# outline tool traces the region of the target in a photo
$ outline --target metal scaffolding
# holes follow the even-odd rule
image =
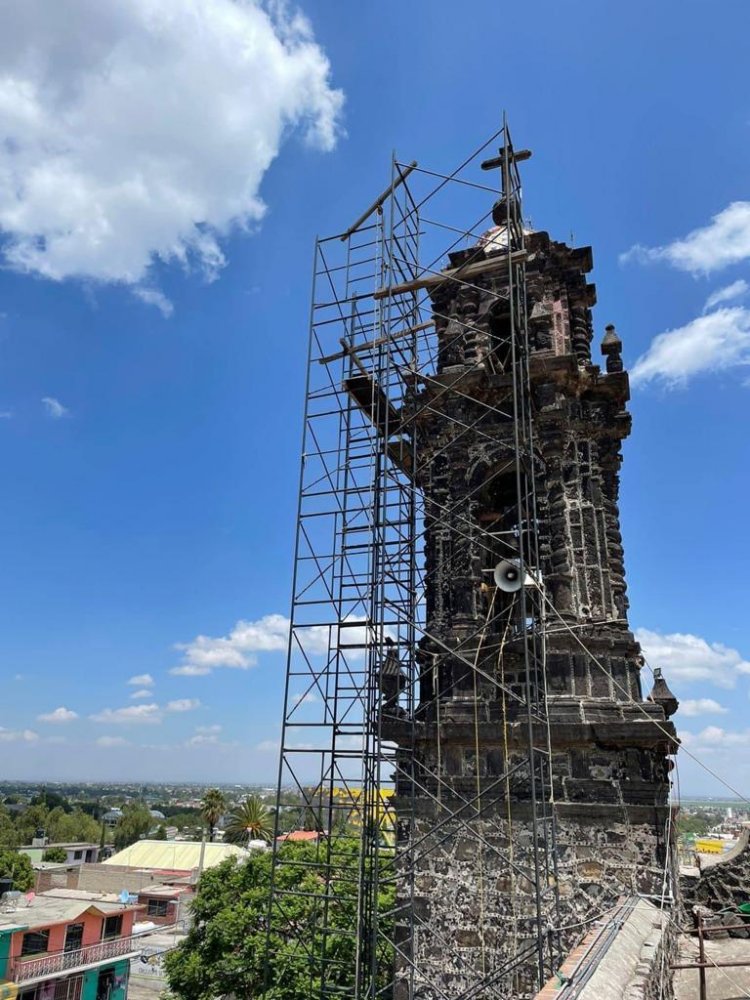
[[[393,159],[390,185],[348,231],[316,242],[291,619],[279,772],[279,794],[293,788],[303,803],[305,825],[320,834],[314,852],[303,856],[275,843],[270,918],[294,944],[309,975],[310,997],[446,996],[420,965],[413,943],[421,923],[413,885],[421,853],[435,846],[410,832],[415,803],[422,797],[441,802],[444,776],[416,764],[409,745],[418,719],[440,717],[440,681],[426,686],[418,651],[429,633],[425,598],[435,569],[424,566],[424,534],[446,517],[460,535],[462,512],[440,509],[421,487],[418,423],[426,406],[420,389],[434,385],[439,353],[432,296],[446,282],[468,283],[502,255],[506,270],[505,323],[493,356],[480,362],[508,375],[502,407],[513,426],[514,514],[507,525],[487,527],[487,559],[503,551],[534,584],[490,605],[482,633],[508,637],[523,662],[522,677],[513,685],[480,668],[476,638],[451,652],[484,690],[489,685],[512,701],[524,724],[525,750],[494,783],[500,788],[528,788],[530,849],[515,858],[486,843],[482,862],[489,870],[510,872],[532,884],[533,911],[515,932],[519,943],[512,958],[482,967],[455,1000],[501,994],[516,984],[515,969],[530,962],[539,986],[557,968],[555,838],[545,684],[544,597],[537,550],[534,433],[529,386],[525,253],[519,164],[528,154],[514,150],[506,123],[449,176]],[[445,809],[436,831],[475,826],[483,811],[481,788],[458,809]],[[314,900],[315,936],[293,916],[301,875],[314,876],[303,892]],[[499,190],[479,181],[477,168],[484,151],[493,146],[495,155],[480,165],[500,172]],[[482,434],[484,415],[496,415],[498,403],[481,405],[476,420],[458,433]],[[446,253],[478,246],[484,249],[456,267],[446,263]],[[388,718],[398,718],[398,738]]]

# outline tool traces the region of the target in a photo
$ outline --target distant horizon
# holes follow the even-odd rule
[[[46,786],[51,785],[85,785],[98,786],[117,785],[147,788],[156,788],[166,785],[177,785],[187,788],[223,787],[227,788],[264,787],[275,791],[277,787],[276,782],[258,780],[238,781],[217,780],[191,781],[176,779],[109,779],[101,780],[81,778],[60,779],[16,778],[2,778],[0,782],[0,787],[10,785]],[[743,797],[727,795],[722,796],[697,793],[685,792],[676,800],[676,804],[685,804],[692,801],[699,802],[732,803],[745,804],[750,810],[750,801]],[[293,784],[282,785],[282,790],[295,788]]]

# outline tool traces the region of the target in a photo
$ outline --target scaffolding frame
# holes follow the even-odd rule
[[[431,582],[422,561],[426,524],[450,516],[454,532],[461,533],[462,512],[441,510],[418,486],[422,467],[416,423],[424,405],[433,411],[445,387],[420,404],[419,386],[434,386],[439,352],[430,293],[447,280],[464,284],[502,258],[507,271],[506,307],[510,321],[499,370],[508,376],[503,416],[513,421],[513,471],[516,495],[516,531],[506,542],[487,532],[487,553],[505,543],[522,576],[534,580],[501,608],[491,605],[483,625],[511,635],[524,660],[522,693],[480,666],[471,644],[445,652],[462,660],[468,676],[513,702],[525,720],[525,756],[493,781],[498,787],[523,778],[531,792],[532,864],[518,863],[475,831],[490,862],[533,885],[532,930],[520,935],[517,951],[509,960],[481,970],[454,1000],[496,995],[499,984],[513,984],[519,966],[532,964],[538,987],[556,970],[559,956],[555,825],[545,679],[545,599],[537,546],[534,429],[530,394],[524,234],[519,163],[530,154],[514,150],[506,120],[501,128],[448,175],[392,158],[390,185],[346,232],[315,241],[305,407],[289,638],[278,781],[278,802],[289,788],[300,797],[304,824],[319,834],[313,854],[298,855],[275,838],[268,927],[279,926],[308,965],[310,996],[368,998],[398,996],[448,996],[423,971],[411,945],[421,923],[414,901],[414,878],[421,850],[433,850],[435,832],[451,837],[457,823],[472,826],[483,814],[482,789],[442,816],[429,843],[408,833],[416,799],[426,797],[440,804],[444,775],[418,769],[402,735],[398,746],[389,738],[383,715],[398,713],[403,734],[428,707],[419,698],[418,644],[428,636],[424,595]],[[505,205],[506,224],[491,246],[458,267],[445,266],[444,256],[458,247],[480,245],[493,207],[486,209],[488,193]],[[480,165],[500,172],[499,190],[478,182],[471,173],[483,152],[498,141],[499,153]],[[457,434],[483,434],[482,421],[497,414],[496,407],[472,397],[480,415]],[[316,934],[294,922],[294,904],[303,894],[312,907]],[[470,228],[450,223],[467,215],[480,195],[482,212]],[[397,681],[396,699],[383,688],[389,662]],[[315,875],[313,886],[301,893],[293,875]],[[434,709],[439,712],[439,684],[435,685]],[[449,391],[463,393],[460,377]],[[350,925],[354,898],[357,925]]]

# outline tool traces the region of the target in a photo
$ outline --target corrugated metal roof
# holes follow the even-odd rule
[[[140,840],[104,861],[104,865],[123,865],[132,867],[176,871],[188,871],[199,868],[202,845],[198,842],[186,842],[151,840]],[[220,843],[206,843],[203,866],[207,868],[215,866],[230,856],[247,857],[248,851],[235,845]]]

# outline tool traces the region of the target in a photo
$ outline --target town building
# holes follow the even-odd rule
[[[83,842],[48,842],[46,838],[37,838],[31,845],[19,847],[19,852],[27,855],[33,863],[43,862],[44,853],[52,849],[64,850],[67,856],[65,863],[70,865],[88,863],[96,863],[100,857],[101,850],[98,844]]]
[[[234,845],[222,843],[180,842],[144,839],[137,841],[106,860],[104,865],[125,866],[132,868],[177,871],[196,871],[215,866],[229,857],[243,858],[247,856],[247,852],[244,848]]]
[[[0,996],[9,1000],[126,1000],[130,961],[139,951],[133,932],[134,920],[145,908],[144,904],[119,901],[116,895],[54,888],[46,893],[21,895],[0,905]]]

